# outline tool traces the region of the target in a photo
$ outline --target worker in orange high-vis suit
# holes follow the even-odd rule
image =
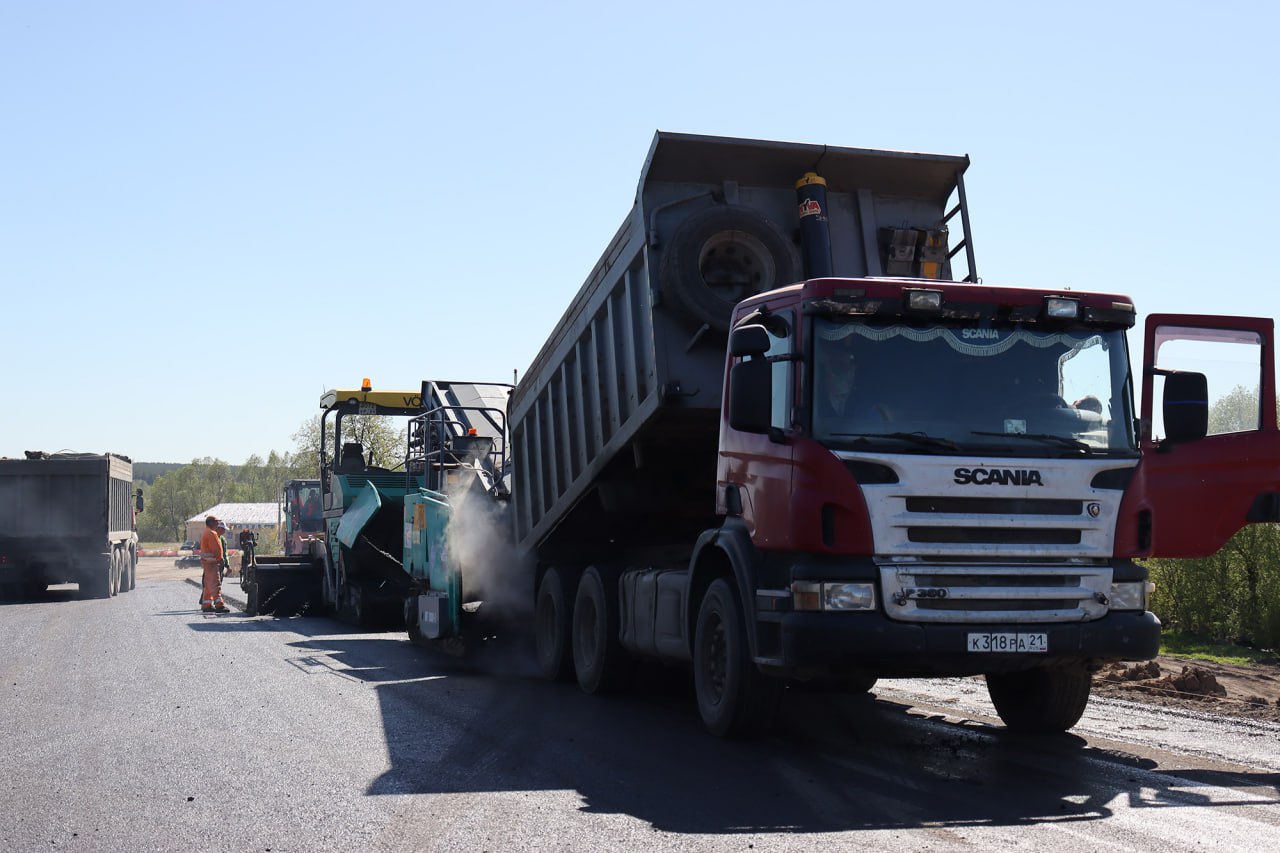
[[[230,611],[226,606],[221,593],[221,572],[223,561],[226,555],[222,540],[218,530],[219,520],[214,516],[208,516],[206,520],[206,529],[202,536],[200,547],[202,574],[202,594],[200,602],[202,612],[226,613]]]

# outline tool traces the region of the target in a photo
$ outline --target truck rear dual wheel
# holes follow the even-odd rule
[[[619,609],[617,583],[606,584],[605,575],[595,566],[587,568],[579,582],[572,612],[572,655],[574,669],[580,689],[589,694],[604,694],[617,691],[626,685],[633,673],[633,662],[621,645],[619,637]]]
[[[87,577],[81,576],[80,587],[82,596],[100,599],[106,599],[112,597],[113,558],[109,558],[98,564]]]
[[[1010,730],[1031,733],[1055,733],[1067,731],[1079,721],[1087,705],[1091,688],[1091,675],[1083,665],[1049,669],[1036,669],[1020,672],[986,675],[989,695],[1001,719]]]
[[[695,628],[694,649],[694,677],[697,705],[705,727],[716,736],[754,737],[766,733],[773,725],[780,705],[783,686],[781,680],[763,675],[753,663],[747,639],[743,610],[729,580],[718,577],[709,587],[700,605]]]
[[[558,567],[549,567],[538,584],[534,616],[535,646],[540,673],[549,680],[570,681],[574,674],[574,664],[571,652],[571,613],[564,580]]]

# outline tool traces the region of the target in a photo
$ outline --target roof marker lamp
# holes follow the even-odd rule
[[[1059,297],[1045,297],[1045,316],[1054,319],[1077,319],[1079,315],[1079,303],[1078,299]]]
[[[942,302],[942,291],[932,290],[910,289],[906,291],[906,306],[908,311],[920,313],[936,313],[941,310]]]

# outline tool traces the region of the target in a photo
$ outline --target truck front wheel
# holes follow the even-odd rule
[[[631,673],[630,661],[619,640],[618,598],[615,585],[612,595],[599,569],[593,566],[588,568],[579,582],[572,613],[572,658],[579,685],[584,692],[591,694],[602,694],[615,691],[624,685]]]
[[[704,724],[709,731],[718,736],[755,737],[772,728],[780,703],[783,684],[780,680],[763,675],[751,660],[742,610],[728,580],[719,578],[711,583],[702,601],[697,618],[694,643],[694,676],[697,705]]]
[[[535,604],[535,644],[540,672],[544,678],[560,681],[568,681],[573,675],[573,660],[571,656],[571,633],[570,610],[563,580],[559,569],[552,567],[546,570],[539,584]]]
[[[1068,667],[986,675],[989,695],[1001,719],[1010,730],[1031,733],[1056,733],[1068,730],[1079,721],[1087,704],[1091,688],[1091,674],[1082,664]]]

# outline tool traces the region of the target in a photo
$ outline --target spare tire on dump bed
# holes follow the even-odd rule
[[[795,245],[769,220],[754,209],[730,205],[721,205],[698,212],[681,223],[662,256],[659,274],[664,296],[674,308],[698,323],[720,332],[728,331],[733,306],[746,297],[792,283],[802,277],[800,257]]]

